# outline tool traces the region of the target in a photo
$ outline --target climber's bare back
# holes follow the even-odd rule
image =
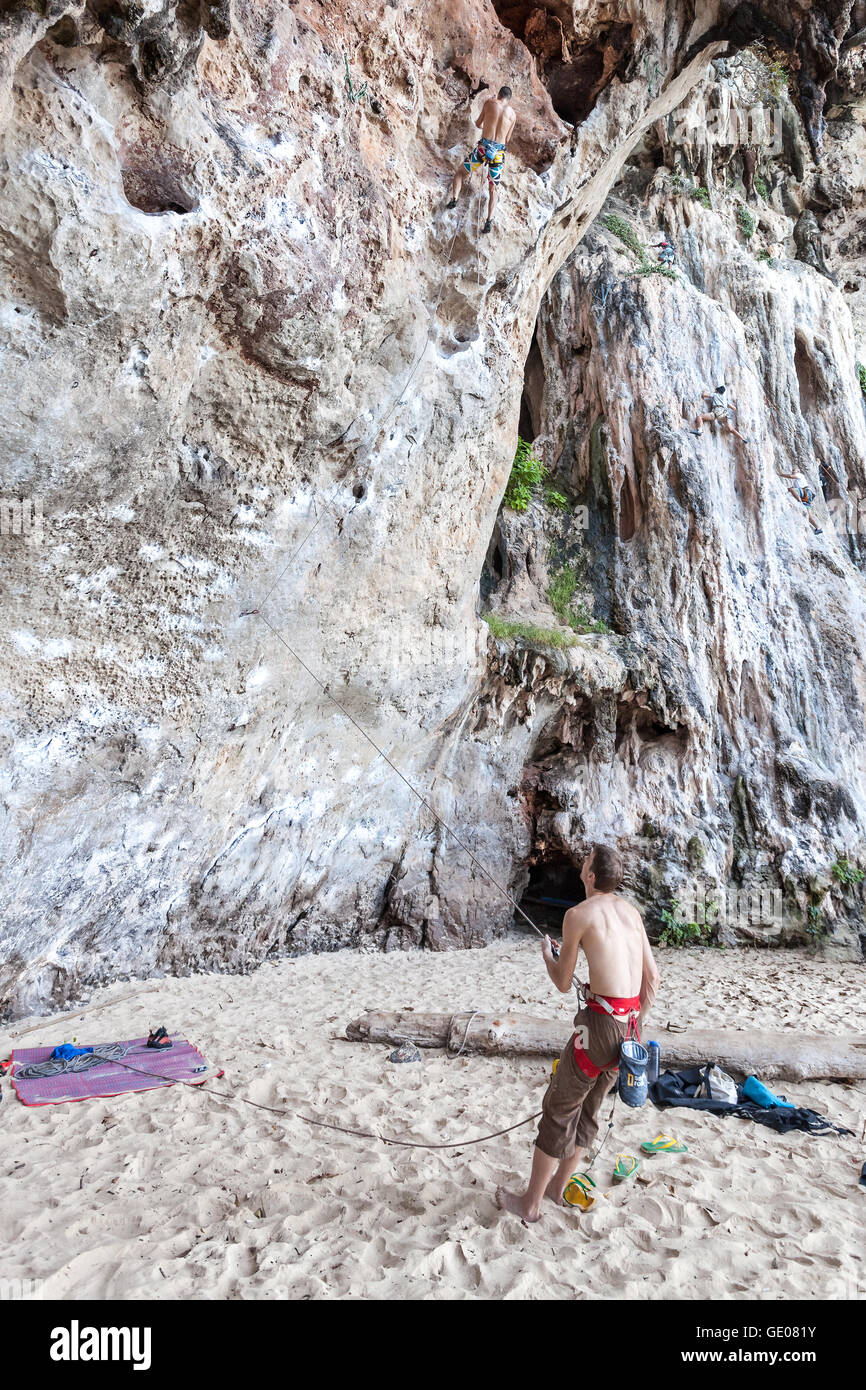
[[[516,122],[516,114],[506,98],[489,98],[484,104],[475,125],[480,127],[483,138],[505,145],[507,144]]]
[[[563,926],[563,950],[577,937],[578,949],[582,947],[589,966],[590,988],[594,993],[617,998],[635,998],[641,991],[646,955],[652,956],[641,916],[637,910],[623,898],[614,893],[595,893],[590,898],[570,909],[565,915]]]

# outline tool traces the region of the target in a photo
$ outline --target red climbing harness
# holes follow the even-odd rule
[[[608,996],[586,993],[586,1006],[592,1011],[600,1014],[604,1013],[627,1023],[627,1030],[623,1041],[630,1039],[634,1035],[640,1043],[638,1021],[640,1010],[640,996],[629,998]],[[592,1062],[584,1050],[579,1044],[575,1034],[574,1053],[576,1064],[585,1075],[591,1078],[596,1078],[604,1071],[614,1070],[618,1066],[619,1054],[608,1064],[598,1066]]]

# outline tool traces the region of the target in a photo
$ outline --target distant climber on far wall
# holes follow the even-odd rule
[[[505,150],[516,123],[516,114],[509,103],[512,93],[510,86],[502,86],[496,98],[491,97],[485,100],[475,124],[481,131],[481,137],[473,150],[454,174],[451,199],[446,206],[450,209],[455,208],[466,175],[483,166],[486,168],[489,187],[487,218],[483,230],[487,234],[492,230],[492,217],[505,156]]]
[[[735,416],[738,410],[735,404],[726,400],[726,385],[716,386],[715,391],[703,393],[703,399],[710,402],[710,411],[699,415],[696,421],[697,427],[690,432],[696,435],[701,435],[703,424],[707,422],[722,424],[732,433],[743,442],[748,442],[747,438],[741,434],[734,424],[731,418],[732,412]]]
[[[676,255],[674,246],[666,237],[661,242],[656,244],[656,248],[658,252],[658,263],[665,267],[672,268],[675,264],[675,259]]]
[[[779,471],[779,476],[792,482],[788,490],[805,507],[810,524],[815,534],[822,534],[822,530],[813,517],[810,509],[815,499],[816,493],[802,473],[798,471],[787,473]]]

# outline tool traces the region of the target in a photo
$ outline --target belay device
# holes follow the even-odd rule
[[[625,1104],[633,1108],[639,1108],[647,1101],[648,1087],[646,1071],[649,1058],[648,1050],[640,1043],[632,1038],[621,1042],[619,1063],[618,1086],[619,1096]]]

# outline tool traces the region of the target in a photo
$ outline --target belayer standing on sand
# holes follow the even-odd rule
[[[589,987],[584,1008],[574,1017],[575,1030],[565,1047],[545,1095],[528,1187],[520,1194],[497,1188],[496,1205],[530,1222],[538,1221],[544,1196],[563,1206],[563,1194],[579,1164],[598,1133],[598,1111],[616,1080],[621,1042],[640,1028],[643,1017],[655,998],[659,977],[641,916],[635,908],[617,893],[624,873],[620,856],[609,847],[594,845],[584,861],[580,876],[586,890],[586,900],[568,910],[564,917],[562,947],[557,959],[549,937],[543,937],[542,953],[549,976],[561,993],[569,993],[580,947],[589,965]]]
[[[516,123],[516,114],[509,104],[512,92],[509,86],[502,86],[497,97],[486,99],[474,124],[481,130],[481,137],[472,152],[455,172],[452,187],[452,197],[446,206],[450,209],[455,207],[463,185],[465,175],[483,166],[487,169],[489,192],[487,218],[483,230],[486,234],[491,231],[494,206],[505,157],[505,150]]]

